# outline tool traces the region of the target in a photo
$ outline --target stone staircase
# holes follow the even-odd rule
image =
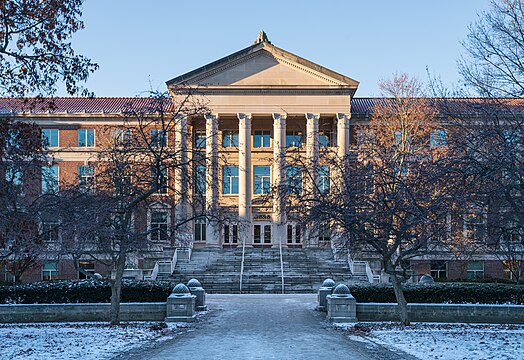
[[[351,276],[347,261],[334,261],[330,250],[320,249],[287,249],[283,249],[284,287],[286,293],[307,293],[316,292],[323,280],[329,277],[338,282],[364,282],[368,280],[365,276]],[[195,277],[200,281],[208,293],[239,293],[242,251],[239,247],[235,249],[194,249],[190,262],[178,262],[171,277],[176,281],[186,283],[190,278]],[[280,255],[278,249],[270,248],[246,248],[245,255],[242,293],[280,293],[282,289]]]

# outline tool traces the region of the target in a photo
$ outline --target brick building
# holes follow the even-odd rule
[[[136,215],[137,226],[156,234],[154,230],[168,225],[180,216],[193,219],[187,229],[192,248],[226,248],[238,246],[257,247],[319,248],[329,246],[331,234],[310,234],[297,223],[287,222],[275,208],[278,204],[261,201],[272,186],[277,186],[286,178],[303,178],[288,172],[280,157],[292,148],[312,166],[320,167],[320,181],[329,190],[330,168],[319,162],[319,149],[330,148],[343,157],[357,141],[355,127],[368,122],[374,103],[380,99],[354,97],[358,82],[272,45],[265,36],[261,36],[253,45],[166,82],[174,101],[181,95],[176,90],[179,85],[195,87],[205,99],[211,112],[204,117],[187,118],[180,122],[181,134],[188,134],[180,143],[175,138],[166,140],[176,146],[185,143],[189,148],[180,150],[196,156],[202,155],[203,162],[191,168],[192,180],[187,184],[175,175],[169,178],[179,193],[190,192],[192,197],[199,196],[205,198],[205,207],[226,213],[228,221],[216,224],[196,215],[191,207],[180,207],[170,194],[158,194],[147,209]],[[62,184],[87,185],[96,175],[89,165],[97,151],[103,126],[121,123],[124,109],[130,105],[147,105],[148,98],[57,98],[52,109],[24,109],[24,104],[12,99],[0,99],[0,109],[19,121],[34,122],[40,127],[53,156],[53,163],[47,170],[54,181],[42,184],[42,192],[53,191]],[[490,256],[479,256],[466,260],[453,260],[447,253],[413,261],[412,266],[415,274],[431,273],[434,277],[451,279],[488,277],[499,278],[506,275],[502,262]],[[176,239],[159,236],[155,252],[140,255],[132,265],[139,277],[151,276],[151,271],[168,263],[177,244]],[[82,277],[70,260],[48,258],[24,276],[24,281]],[[80,260],[80,266],[87,271],[107,275],[111,269],[88,258]],[[381,277],[381,264],[372,258],[361,259],[370,265],[376,279]],[[1,280],[8,280],[10,275],[0,268]],[[152,128],[150,136],[160,136]],[[51,218],[48,226],[60,220]]]

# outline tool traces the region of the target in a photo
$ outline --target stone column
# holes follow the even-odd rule
[[[337,137],[338,155],[341,159],[345,157],[349,152],[350,132],[350,114],[337,113]]]
[[[318,195],[317,187],[318,185],[318,163],[319,149],[318,138],[319,114],[305,113],[306,121],[306,131],[307,135],[306,152],[307,173],[305,175],[305,179],[304,183],[305,189],[313,197]],[[307,238],[309,239],[309,245],[314,246],[318,246],[318,232],[314,229],[310,229],[307,234]]]
[[[188,173],[188,154],[187,150],[188,142],[188,136],[187,117],[180,116],[175,119],[175,146],[176,160],[179,165],[175,167],[174,182],[175,198],[176,202],[175,211],[175,217],[178,224],[183,224],[177,232],[175,245],[185,247],[191,245],[193,240],[193,235],[190,223],[186,220],[192,215],[189,214]]]
[[[208,114],[205,116],[206,120],[206,204],[207,223],[206,228],[206,245],[213,247],[218,247],[220,244],[220,238],[217,225],[215,218],[217,216],[218,208],[218,115]]]
[[[273,212],[272,216],[273,224],[274,244],[278,245],[279,240],[283,245],[287,245],[285,227],[286,219],[281,186],[285,178],[284,171],[285,166],[286,136],[286,115],[284,114],[273,113],[272,115],[274,120],[273,127],[273,148],[274,152],[273,165],[273,187],[275,192],[273,200]]]
[[[238,230],[239,240],[244,242],[247,246],[252,246],[251,225],[251,219],[252,215],[251,210],[252,182],[251,175],[252,171],[251,158],[251,114],[238,113],[239,125],[239,193],[238,204],[239,222]]]

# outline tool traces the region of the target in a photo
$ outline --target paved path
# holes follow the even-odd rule
[[[335,329],[323,319],[320,313],[314,310],[317,298],[313,295],[208,295],[209,314],[187,332],[156,348],[144,349],[138,352],[127,354],[127,358],[152,360],[163,359],[225,359],[229,360],[238,359],[350,359],[354,360],[369,359],[391,360],[396,359],[413,359],[405,354],[395,353],[373,344],[351,340],[340,331]]]

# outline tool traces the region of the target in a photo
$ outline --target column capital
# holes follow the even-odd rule
[[[237,116],[240,122],[245,122],[246,125],[250,123],[252,119],[252,115],[251,114],[241,113],[237,113]]]
[[[214,113],[206,113],[204,116],[204,117],[206,120],[207,121],[214,121],[219,119],[219,115]]]
[[[274,122],[274,126],[276,126],[280,124],[285,124],[286,118],[287,120],[287,115],[286,113],[282,114],[278,113],[272,113],[272,115]]]
[[[351,117],[351,114],[337,113],[336,115],[338,120],[341,121],[349,121]]]
[[[318,121],[320,117],[320,114],[306,113],[305,114],[306,120],[309,121],[316,121],[314,120]]]

